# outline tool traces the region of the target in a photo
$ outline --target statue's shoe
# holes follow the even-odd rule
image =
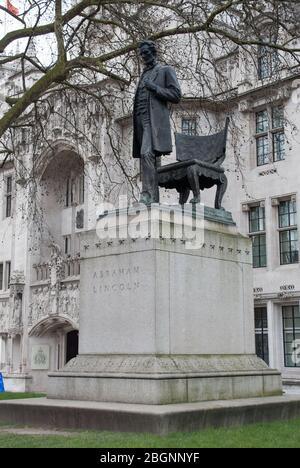
[[[201,201],[200,197],[197,197],[190,200],[191,205],[192,204],[199,204]]]

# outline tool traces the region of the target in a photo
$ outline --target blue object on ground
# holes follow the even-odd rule
[[[1,372],[0,375],[0,393],[1,393],[5,392],[4,385],[3,376]]]

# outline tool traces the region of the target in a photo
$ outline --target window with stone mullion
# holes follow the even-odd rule
[[[284,306],[282,309],[283,325],[284,351],[285,367],[300,367],[300,362],[298,363],[294,360],[293,356],[295,349],[295,341],[300,339],[300,315],[299,306]]]
[[[277,161],[281,161],[285,159],[285,136],[284,132],[280,131],[282,132],[277,132],[273,133],[273,158],[275,162]]]
[[[269,134],[268,136],[269,128],[269,116],[267,110],[263,110],[256,114],[256,133],[257,137],[256,140],[257,162],[258,166],[264,165],[269,163]]]
[[[273,161],[280,161],[285,159],[285,143],[284,120],[284,108],[281,106],[272,108],[272,121],[273,155]]]
[[[265,268],[267,265],[266,241],[266,235],[264,234],[259,234],[261,235],[256,235],[252,236],[253,254],[253,268],[257,269],[258,268]]]
[[[279,129],[283,130],[284,128],[284,108],[281,106],[277,106],[272,109],[272,129],[274,130]]]
[[[295,200],[289,199],[291,200],[285,200],[280,202],[279,207],[279,228],[285,228],[292,227],[297,225],[297,205]]]
[[[262,359],[269,365],[269,356],[268,333],[268,326],[267,307],[260,307],[255,309],[255,332],[256,350],[256,354]]]
[[[278,72],[280,63],[278,51],[267,46],[261,45],[258,49],[258,79],[263,80],[269,78],[271,78],[273,74]]]
[[[280,249],[281,265],[285,265],[298,263],[299,261],[298,237],[298,232],[296,228],[292,230],[285,230],[280,232]]]
[[[194,118],[182,118],[181,128],[181,132],[186,135],[194,136],[197,135],[197,120]]]
[[[257,165],[260,166],[268,164],[270,162],[269,151],[269,139],[268,135],[263,135],[265,136],[258,137],[256,141],[257,147]]]
[[[3,263],[0,263],[0,290],[2,291],[4,288],[4,267]]]
[[[250,208],[249,217],[249,232],[252,233],[262,232],[265,231],[265,208],[262,206],[255,206]]]
[[[281,161],[285,159],[285,143],[284,120],[284,108],[281,106],[270,108],[270,107],[256,113],[256,146],[257,166],[267,165],[271,162]]]
[[[5,217],[7,218],[11,217],[12,213],[12,176],[8,176],[6,179],[6,198]]]
[[[267,133],[269,130],[269,117],[268,112],[266,109],[256,113],[256,134],[258,134]]]
[[[252,240],[253,248],[253,268],[262,268],[267,266],[266,240],[265,227],[265,208],[261,206],[250,207],[249,218],[249,232],[251,236]]]
[[[278,208],[279,224],[280,257],[280,261],[281,265],[294,264],[299,262],[298,232],[297,225],[297,209],[296,200],[292,199],[281,201]]]

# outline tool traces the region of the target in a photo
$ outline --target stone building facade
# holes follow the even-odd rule
[[[78,353],[78,331],[80,334],[80,256],[79,252],[80,232],[95,228],[99,205],[106,200],[112,201],[127,191],[121,182],[112,197],[107,179],[99,169],[102,164],[93,149],[95,138],[105,160],[115,175],[114,183],[122,177],[111,162],[110,131],[120,136],[124,154],[130,154],[131,116],[116,106],[111,131],[104,116],[91,104],[90,113],[94,119],[88,130],[92,144],[87,144],[80,136],[81,129],[76,134],[56,119],[50,118],[45,127],[47,141],[34,148],[32,136],[26,129],[16,136],[18,152],[22,155],[22,162],[7,160],[1,169],[0,224],[0,371],[4,373],[6,389],[45,391],[48,373],[61,367]],[[299,137],[300,70],[296,67],[278,67],[279,58],[265,50],[258,52],[256,62],[245,59],[243,51],[236,48],[229,53],[216,59],[216,68],[227,88],[219,91],[225,97],[219,100],[190,97],[186,91],[181,105],[172,111],[174,130],[192,134],[207,134],[224,125],[226,116],[230,115],[231,123],[225,164],[229,180],[229,187],[224,200],[224,208],[232,212],[241,232],[253,238],[254,292],[257,353],[273,367],[282,371],[285,380],[300,380],[300,360],[295,359],[294,349],[300,336],[300,276],[298,239],[300,191]],[[204,194],[203,201],[212,206],[215,193],[213,189]],[[5,87],[12,76],[13,70],[5,70],[0,85]],[[162,203],[176,202],[176,194],[162,193]],[[76,101],[78,114],[83,117],[87,102]],[[139,173],[136,163],[128,160],[128,165],[133,174]],[[37,163],[33,181],[26,178],[37,159]],[[59,99],[52,104],[58,108],[64,105]],[[175,153],[164,161],[175,159]],[[137,175],[134,182],[139,186],[139,179]]]

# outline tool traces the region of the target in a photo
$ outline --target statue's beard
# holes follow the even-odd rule
[[[156,58],[154,58],[146,62],[144,62],[145,68],[150,68],[154,66],[155,66],[156,62]]]

